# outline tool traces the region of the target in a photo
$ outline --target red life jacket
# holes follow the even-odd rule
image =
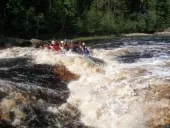
[[[81,45],[80,43],[77,45],[80,49],[81,47]]]
[[[46,45],[44,46],[42,47],[44,48],[51,49],[50,45]]]
[[[59,46],[55,45],[52,46],[52,47],[54,51],[57,51],[61,50]]]

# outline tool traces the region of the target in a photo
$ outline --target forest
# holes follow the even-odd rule
[[[0,9],[0,34],[4,36],[11,36],[23,38],[36,37],[40,35],[46,35],[48,34],[60,36],[81,36],[108,35],[124,33],[140,32],[151,33],[158,31],[162,31],[170,27],[170,0],[1,0]]]

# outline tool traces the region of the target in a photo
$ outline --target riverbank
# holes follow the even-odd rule
[[[143,37],[152,36],[165,36],[170,37],[170,32],[166,31],[162,31],[164,32],[156,32],[152,34],[144,33],[136,33],[124,34],[120,35],[123,37],[140,37],[145,36]]]
[[[152,34],[144,33],[135,33],[123,34],[117,35],[103,36],[97,36],[85,37],[81,37],[70,39],[71,40],[76,41],[74,42],[78,41],[82,41],[89,42],[93,41],[106,40],[114,39],[119,38],[132,38],[137,37],[135,38],[142,37],[153,37],[153,38],[157,36],[160,37],[170,37],[170,32],[156,32]]]
[[[90,43],[90,44],[95,42],[99,43],[104,41],[105,42],[109,42],[115,40],[117,40],[121,38],[154,38],[169,38],[170,36],[170,32],[166,31],[163,32],[156,32],[152,34],[144,33],[133,33],[125,34],[115,35],[97,36],[78,37],[68,38],[67,41],[79,42],[79,41],[83,42]],[[39,39],[41,38],[33,39],[21,39],[9,37],[0,37],[0,48],[16,46],[26,47],[29,46],[38,47],[44,44],[46,44],[50,43],[52,39],[55,39],[60,42],[61,40],[65,40],[63,39],[57,38],[53,37],[53,38],[49,36],[48,39]]]

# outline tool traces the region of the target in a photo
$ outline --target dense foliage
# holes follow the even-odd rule
[[[170,25],[170,0],[2,0],[0,6],[0,34],[9,36],[9,35],[22,37],[26,36],[36,36],[40,34],[68,35],[101,35],[114,34],[134,32],[150,32],[159,31],[168,28]]]

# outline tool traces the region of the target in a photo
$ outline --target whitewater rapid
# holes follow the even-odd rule
[[[166,112],[170,112],[169,102],[169,92],[167,92],[170,86],[170,45],[163,42],[157,43],[153,42],[149,45],[138,45],[138,42],[134,42],[128,43],[126,42],[118,47],[108,48],[110,49],[99,48],[93,49],[93,52],[91,56],[99,59],[103,61],[103,63],[98,63],[87,56],[81,55],[75,53],[69,52],[65,54],[48,50],[29,48],[21,48],[17,47],[6,49],[0,51],[0,58],[9,58],[26,57],[31,59],[31,63],[39,64],[60,65],[64,65],[70,71],[81,76],[78,80],[73,81],[68,84],[68,87],[71,93],[65,104],[61,105],[60,109],[64,109],[65,105],[69,103],[79,109],[81,113],[80,119],[85,125],[97,128],[145,128],[160,125],[165,125],[169,123],[167,117]],[[50,111],[56,111],[56,109],[50,107]],[[133,60],[129,63],[128,58]],[[138,56],[135,58],[136,52]],[[147,54],[147,58],[143,55]],[[125,58],[127,61],[124,62]]]

